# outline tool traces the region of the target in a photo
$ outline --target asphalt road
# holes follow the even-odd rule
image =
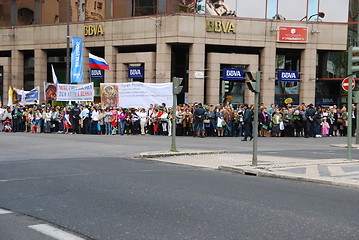
[[[0,214],[0,239],[52,239],[29,228],[35,224],[48,223],[82,236],[87,236],[92,239],[347,239],[359,239],[359,191],[310,183],[246,176],[202,168],[169,164],[134,158],[132,156],[145,151],[169,149],[171,142],[169,137],[133,136],[103,136],[24,134],[0,134],[0,207],[23,214]],[[346,149],[329,148],[329,143],[345,143],[345,138],[297,139],[265,139],[260,139],[260,151],[264,154],[277,154],[301,156],[305,158],[314,154],[320,158],[324,156],[345,157]],[[251,142],[241,142],[236,138],[212,138],[198,139],[183,137],[177,139],[179,149],[226,150],[230,152],[251,152]]]

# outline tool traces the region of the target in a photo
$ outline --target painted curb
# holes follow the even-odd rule
[[[168,151],[170,152],[158,153],[142,153],[139,155],[134,157],[139,158],[152,158],[165,157],[178,156],[182,156],[189,155],[187,156],[195,155],[218,154],[225,154],[229,152],[225,151],[207,151],[189,152],[180,152],[182,151],[176,152],[172,152]]]
[[[261,170],[250,168],[240,168],[224,166],[219,166],[218,169],[224,171],[239,173],[245,175],[249,175],[261,177],[268,177],[284,179],[292,180],[309,182],[323,184],[335,186],[354,188],[359,189],[359,184],[343,182],[339,181],[334,181],[326,179],[320,178],[313,178],[294,175],[286,174],[275,173],[273,172]]]

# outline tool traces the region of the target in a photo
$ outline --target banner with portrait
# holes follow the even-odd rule
[[[101,83],[100,86],[100,93],[102,106],[107,107],[118,107],[119,105],[119,84],[113,83]]]
[[[62,101],[94,101],[94,88],[93,83],[85,84],[79,84],[75,85],[71,84],[61,84],[45,83],[44,89],[45,99],[45,100]]]
[[[130,83],[101,83],[101,102],[103,106],[115,106],[119,107],[128,108],[142,107],[147,108],[151,104],[160,104],[164,103],[168,106],[172,106],[173,102],[172,83],[150,83],[132,82]]]

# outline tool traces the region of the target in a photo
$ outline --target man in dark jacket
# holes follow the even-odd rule
[[[203,108],[201,103],[199,103],[197,108],[195,110],[193,116],[194,114],[194,137],[199,136],[203,138],[205,133],[204,123],[203,121],[205,117],[205,112],[206,112],[204,108]]]
[[[80,117],[81,109],[79,108],[77,103],[75,103],[73,108],[71,109],[70,113],[72,121],[73,133],[73,134],[80,133],[79,128],[79,121]]]
[[[315,127],[316,122],[315,121],[315,116],[317,113],[316,109],[314,108],[313,104],[309,104],[307,110],[306,108],[305,116],[307,120],[307,127],[306,138],[310,137],[314,137],[316,136]]]
[[[244,132],[244,138],[240,141],[247,141],[247,139],[249,136],[251,141],[253,139],[252,130],[252,120],[253,112],[249,109],[247,104],[244,104],[244,110],[245,108],[243,115],[243,123],[242,121]]]

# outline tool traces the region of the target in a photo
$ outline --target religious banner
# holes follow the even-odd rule
[[[94,88],[93,83],[85,84],[71,85],[73,84],[61,84],[45,83],[44,90],[45,88],[45,100],[66,101],[93,101],[94,99]]]
[[[172,106],[173,102],[172,83],[150,83],[133,82],[129,83],[101,83],[101,97],[102,105],[107,106],[111,105],[115,106],[119,106],[125,108],[129,108],[142,107],[147,108],[151,104],[160,104],[164,103],[168,106]],[[117,100],[117,104],[113,104],[116,102]]]
[[[101,83],[100,86],[100,93],[102,106],[107,107],[118,107],[119,99],[119,84],[113,83]]]

